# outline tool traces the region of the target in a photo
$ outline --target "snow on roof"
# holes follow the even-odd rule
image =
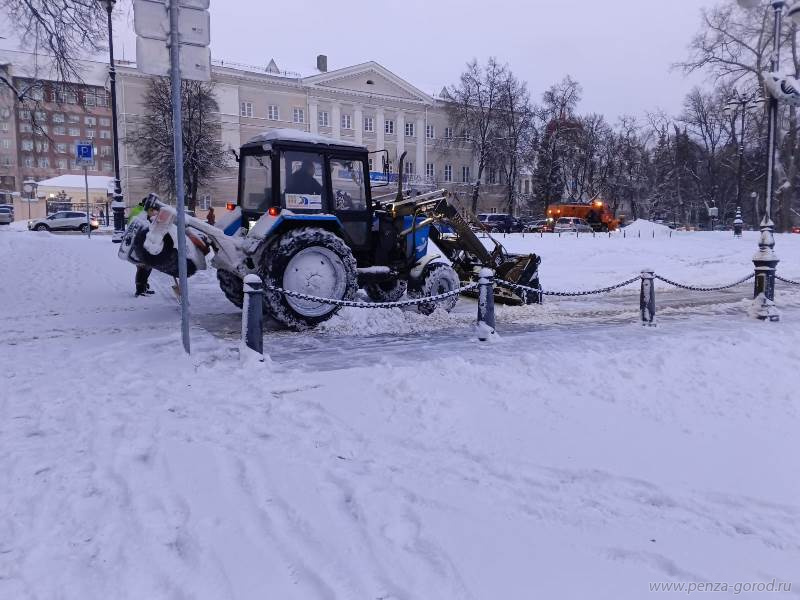
[[[352,141],[337,139],[321,135],[289,128],[278,128],[269,130],[257,135],[249,140],[248,143],[252,143],[282,141],[294,141],[317,144],[329,145],[346,146],[360,148],[364,148],[364,145]]]
[[[58,77],[51,57],[43,54],[36,54],[29,52],[4,49],[0,48],[0,64],[11,64],[11,75],[17,77],[37,79],[48,81],[57,81]],[[108,64],[96,61],[84,60],[77,61],[79,74],[84,84],[102,87],[105,86],[108,75]]]
[[[85,186],[85,180],[83,175],[71,174],[66,174],[43,180],[38,182],[38,187],[67,188],[79,188],[83,189]],[[107,176],[100,176],[90,175],[88,178],[88,187],[91,189],[104,189],[113,192],[114,186],[114,178]]]

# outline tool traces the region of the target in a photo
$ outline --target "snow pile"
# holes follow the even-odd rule
[[[655,232],[655,236],[669,235],[670,229],[668,226],[661,224],[655,223],[645,219],[636,219],[624,228],[625,235],[644,235],[652,236]]]
[[[750,319],[739,309],[713,318],[664,319],[657,329],[592,320],[547,328],[524,321],[523,308],[498,307],[498,342],[480,345],[463,326],[474,303],[451,315],[433,314],[435,327],[422,331],[423,317],[411,311],[344,311],[321,332],[268,332],[264,346],[274,351],[272,364],[253,370],[238,361],[238,313],[214,288],[213,271],[190,280],[193,357],[183,358],[171,280],[154,275],[155,297],[133,298],[133,267],[118,260],[109,238],[6,232],[0,233],[0,361],[4,377],[0,395],[0,537],[0,598],[131,599],[379,598],[392,599],[538,598],[639,600],[649,595],[649,582],[792,582],[800,556],[800,485],[796,435],[800,422],[794,373],[800,357],[800,308],[780,289],[781,323],[767,325]],[[672,246],[625,243],[621,240],[579,240],[547,249],[551,279],[560,286],[606,261],[603,279],[619,276],[633,264],[661,253],[676,278],[696,264],[727,276],[727,263],[741,251],[686,237]],[[781,257],[796,270],[798,252],[780,238]],[[557,304],[530,308],[544,319],[558,317]],[[273,359],[294,344],[291,360]],[[582,299],[581,310],[593,311],[593,299]]]

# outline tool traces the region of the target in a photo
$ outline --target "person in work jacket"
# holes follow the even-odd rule
[[[152,269],[146,265],[140,264],[136,266],[135,283],[135,297],[145,297],[156,293],[150,289],[148,281]],[[145,210],[142,204],[138,204],[132,208],[129,216],[128,225],[140,214]],[[154,211],[148,211],[147,217],[150,218],[154,213]]]

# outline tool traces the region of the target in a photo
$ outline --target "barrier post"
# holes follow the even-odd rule
[[[655,302],[654,271],[651,269],[643,269],[641,273],[640,306],[642,326],[656,326],[655,317],[656,309]]]
[[[495,326],[496,328],[494,305],[494,270],[487,268],[482,268],[479,273],[479,292],[477,326],[477,332],[478,340],[483,341],[487,341],[495,336]]]
[[[256,274],[249,274],[244,279],[244,301],[242,315],[242,344],[240,350],[240,359],[244,360],[249,357],[256,357],[260,361],[264,362],[263,349],[263,285],[261,280]]]
[[[743,220],[740,207],[736,208],[735,218],[733,222],[734,236],[736,238],[742,238]]]

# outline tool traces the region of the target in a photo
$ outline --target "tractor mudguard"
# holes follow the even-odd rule
[[[438,254],[431,254],[425,256],[416,263],[409,273],[409,282],[413,284],[418,283],[421,279],[426,266],[433,261],[442,257]]]

